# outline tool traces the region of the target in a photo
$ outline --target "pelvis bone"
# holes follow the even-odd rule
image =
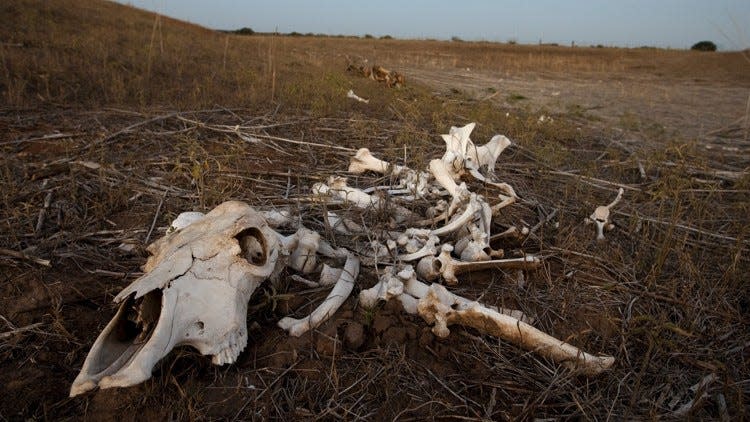
[[[124,387],[140,383],[151,377],[152,368],[176,346],[190,345],[204,355],[211,355],[213,364],[233,363],[246,345],[248,336],[246,324],[247,305],[251,295],[262,282],[274,274],[279,254],[278,236],[267,224],[262,215],[246,204],[239,202],[224,202],[205,216],[155,242],[147,248],[151,255],[143,268],[146,273],[117,295],[114,302],[120,303],[118,311],[96,340],[71,388],[70,395],[74,396],[96,388]]]

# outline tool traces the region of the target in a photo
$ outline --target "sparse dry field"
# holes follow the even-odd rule
[[[697,419],[746,419],[750,394],[750,257],[750,59],[739,53],[702,53],[648,49],[579,48],[426,41],[226,35],[108,2],[88,0],[43,1],[15,0],[0,4],[0,200],[0,420],[41,419],[139,420],[190,419],[546,419],[666,419],[691,399],[699,399],[687,414]],[[588,351],[616,356],[615,369],[593,379],[580,378],[534,355],[471,330],[454,329],[447,341],[434,338],[425,324],[390,304],[371,311],[357,306],[355,294],[332,320],[310,336],[290,340],[274,323],[285,314],[304,315],[327,294],[284,281],[284,291],[265,289],[251,300],[251,341],[236,365],[217,367],[191,349],[179,349],[158,365],[151,380],[133,388],[98,391],[69,400],[67,391],[94,339],[114,313],[113,296],[131,281],[145,259],[145,248],[181,210],[208,210],[228,199],[243,200],[257,207],[292,206],[310,227],[322,230],[320,206],[307,201],[310,185],[346,168],[351,150],[365,146],[381,157],[420,169],[444,147],[437,134],[472,121],[479,123],[473,137],[480,143],[499,132],[515,141],[499,160],[498,177],[514,186],[524,200],[498,219],[496,224],[534,226],[555,210],[555,220],[541,226],[522,248],[545,257],[544,269],[526,274],[527,284],[519,289],[505,273],[484,273],[465,278],[455,292],[496,305],[518,308],[537,319],[537,326]],[[618,227],[600,244],[582,221],[596,206],[610,201],[619,185],[627,190],[614,215]],[[398,90],[344,73],[348,61],[366,61],[406,73],[407,85]],[[347,325],[362,325],[365,342],[354,350],[341,340]],[[263,142],[246,143],[231,128],[237,125]],[[710,374],[717,376],[704,392],[689,389]],[[124,241],[138,245],[138,253],[127,256],[116,247]],[[367,105],[345,99],[348,88],[371,101]],[[357,288],[371,287],[376,277],[364,272]],[[376,178],[351,178],[352,184],[369,186]]]

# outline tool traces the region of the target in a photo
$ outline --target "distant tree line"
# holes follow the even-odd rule
[[[222,30],[221,32],[247,36],[258,35],[273,35],[295,37],[321,37],[357,39],[361,38],[366,39],[373,39],[378,38],[384,40],[389,40],[394,38],[390,35],[385,35],[378,37],[366,33],[362,36],[352,35],[333,35],[309,32],[304,34],[296,31],[288,33],[266,32],[257,32],[248,27],[244,27],[234,30]],[[690,50],[703,51],[717,51],[717,45],[711,41],[706,40],[695,43]],[[452,36],[451,41],[460,43],[466,41],[457,36]],[[540,46],[559,46],[559,43],[542,43],[540,39]],[[644,45],[637,48],[640,49],[657,49],[657,47]],[[510,39],[506,42],[511,45],[517,44],[517,39]],[[596,48],[606,48],[601,44],[590,46]],[[570,45],[576,47],[575,42]]]
[[[349,38],[356,39],[360,38],[371,39],[377,38],[370,34],[366,34],[362,37],[355,35],[344,35],[340,34],[336,35],[332,35],[320,33],[315,33],[309,32],[305,34],[295,31],[289,33],[267,32],[257,32],[248,27],[244,27],[234,30],[219,30],[219,32],[232,34],[249,36],[256,35],[271,35],[295,37],[320,37],[343,38]],[[394,38],[390,35],[384,35],[379,37],[379,39],[389,40]]]

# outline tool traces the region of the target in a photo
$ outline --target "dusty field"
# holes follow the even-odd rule
[[[404,420],[446,419],[497,420],[545,418],[637,420],[662,418],[747,419],[750,395],[750,299],[747,274],[750,269],[750,150],[748,106],[750,64],[739,54],[698,55],[684,52],[321,38],[229,37],[110,3],[74,0],[54,4],[24,0],[0,6],[4,18],[0,118],[0,193],[0,420],[329,419]],[[113,296],[137,276],[148,242],[162,235],[171,219],[184,210],[206,211],[228,199],[243,200],[258,208],[290,207],[312,228],[323,231],[320,206],[309,202],[310,185],[346,168],[351,152],[364,145],[383,158],[421,169],[444,148],[437,134],[472,121],[479,122],[473,138],[480,142],[499,132],[515,141],[497,166],[500,178],[514,186],[523,199],[496,220],[496,230],[515,224],[537,228],[527,242],[497,244],[509,252],[522,250],[544,256],[544,268],[526,274],[526,285],[518,288],[511,273],[489,272],[465,277],[454,292],[492,304],[519,309],[536,318],[536,326],[590,352],[615,356],[615,368],[589,380],[514,346],[469,329],[454,329],[447,340],[437,339],[422,320],[407,315],[391,302],[370,310],[357,305],[356,291],[374,285],[374,273],[364,270],[351,297],[331,321],[303,338],[290,339],[274,323],[284,315],[305,315],[328,293],[293,283],[285,272],[280,288],[266,287],[251,300],[250,343],[236,364],[219,368],[190,348],[178,349],[156,366],[152,379],[132,388],[96,391],[70,400],[67,392],[96,336],[114,313]],[[344,72],[347,59],[381,63],[407,74],[407,86],[397,91]],[[616,227],[601,244],[582,220],[598,205],[609,202],[620,185],[627,191],[614,216]],[[344,99],[348,88],[371,100],[369,106]],[[379,178],[364,176],[350,179],[359,186],[378,184]],[[116,247],[124,241],[137,245],[135,254],[125,254]],[[233,129],[236,125],[262,142],[246,142]],[[354,240],[326,233],[334,241],[345,245]],[[377,233],[378,215],[366,215]]]

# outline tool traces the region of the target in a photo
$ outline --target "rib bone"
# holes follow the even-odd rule
[[[286,317],[280,320],[277,325],[288,332],[292,336],[298,337],[312,329],[316,328],[332,316],[349,296],[353,288],[355,280],[359,272],[359,259],[353,255],[349,255],[338,280],[329,294],[322,304],[317,307],[309,316],[301,319],[297,319],[290,317]]]

